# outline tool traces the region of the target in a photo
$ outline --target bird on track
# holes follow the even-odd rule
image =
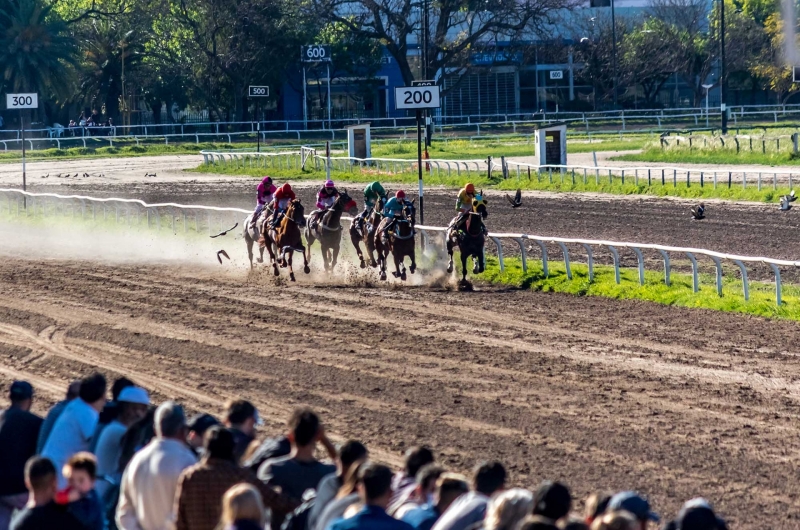
[[[231,231],[238,227],[238,221],[234,226],[215,235],[210,236],[211,238],[215,238],[226,235]]]
[[[510,204],[511,204],[512,208],[517,208],[522,205],[521,200],[522,198],[521,189],[517,189],[514,199],[512,200],[510,196],[507,193],[505,196]]]
[[[798,199],[794,190],[791,190],[790,194],[781,196],[780,199],[780,210],[787,211],[791,209],[792,207],[791,203]]]
[[[146,172],[145,177],[155,177],[158,175],[155,172],[151,174]]]
[[[230,258],[225,250],[221,250],[217,252],[217,258],[220,264],[223,264],[221,255],[222,256],[223,256],[229,260],[230,260]]]
[[[49,173],[45,175],[40,177],[41,178],[45,179],[49,177]]]
[[[692,220],[701,220],[705,218],[705,207],[703,203],[700,204],[691,208]]]
[[[83,176],[84,178],[88,178],[90,175],[88,173],[84,173]]]

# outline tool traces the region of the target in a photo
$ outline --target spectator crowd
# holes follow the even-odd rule
[[[597,493],[585,501],[583,514],[577,515],[570,489],[558,482],[544,482],[533,491],[507,487],[510,478],[501,462],[478,462],[469,478],[439,465],[431,448],[415,446],[406,452],[402,469],[395,470],[371,460],[368,448],[361,441],[349,440],[337,447],[329,439],[318,415],[307,407],[293,411],[283,435],[258,441],[259,413],[253,404],[242,399],[228,403],[222,420],[205,413],[187,419],[183,407],[171,400],[154,407],[146,390],[124,377],[114,381],[108,401],[106,378],[97,372],[69,385],[65,399],[52,407],[44,419],[31,412],[35,389],[26,381],[14,381],[9,390],[10,405],[0,413],[0,530],[169,530],[559,530],[643,530],[659,528],[660,519],[644,496],[632,491]],[[706,500],[699,498],[686,502],[676,517],[660,527],[671,530],[722,530],[728,528]]]

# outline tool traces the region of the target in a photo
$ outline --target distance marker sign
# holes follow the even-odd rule
[[[16,94],[7,94],[7,110],[20,109],[33,109],[38,108],[38,93],[18,93]]]
[[[416,87],[395,87],[395,108],[398,110],[412,110],[440,108],[440,90],[438,86],[420,86]]]
[[[250,85],[249,88],[249,97],[269,97],[269,86],[254,86]]]

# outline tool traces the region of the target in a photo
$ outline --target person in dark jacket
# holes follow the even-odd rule
[[[33,387],[27,381],[14,381],[11,386],[9,394],[11,406],[0,413],[0,530],[8,530],[11,516],[15,509],[23,509],[28,499],[28,494],[25,484],[25,462],[36,453],[36,445],[43,419],[30,412],[33,399]]]
[[[30,493],[30,499],[26,507],[14,517],[10,527],[11,530],[40,530],[47,529],[70,530],[85,530],[84,526],[69,512],[65,506],[60,506],[54,502],[57,491],[57,479],[55,465],[47,458],[34,456],[25,465],[25,483]]]

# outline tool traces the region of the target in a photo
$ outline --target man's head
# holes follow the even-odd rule
[[[685,503],[681,509],[676,519],[670,523],[668,527],[677,530],[727,530],[727,525],[724,520],[717,516],[708,501],[702,498],[695,498]]]
[[[550,519],[556,521],[567,515],[571,508],[571,496],[567,487],[558,482],[544,481],[537,490],[534,499],[535,503],[534,505],[533,514],[542,516]]]
[[[155,413],[154,422],[156,434],[159,438],[175,439],[183,441],[186,436],[186,424],[185,415],[182,407],[174,401],[167,401],[159,406]]]
[[[658,515],[650,510],[649,502],[635,492],[631,491],[626,491],[615,494],[611,499],[608,506],[607,511],[611,512],[622,511],[626,511],[634,515],[638,521],[641,529],[646,529],[648,521],[659,522],[660,519]]]
[[[97,463],[96,457],[92,454],[87,452],[79,452],[72,456],[65,465],[63,471],[64,478],[66,478],[71,489],[75,490],[83,496],[89,493],[95,486]]]
[[[105,403],[107,386],[105,377],[99,373],[95,373],[82,379],[80,385],[79,398],[99,412],[103,410]]]
[[[587,524],[591,524],[594,520],[602,515],[606,510],[611,499],[611,495],[607,493],[595,493],[590,496],[585,503],[584,518]]]
[[[339,450],[339,454],[340,474],[342,477],[346,476],[350,468],[357,462],[363,461],[367,459],[368,455],[367,449],[360,441],[350,440],[343,444]]]
[[[204,447],[204,436],[207,430],[212,427],[220,424],[218,420],[209,414],[198,414],[192,418],[188,425],[188,429],[187,442],[192,448],[197,449]]]
[[[392,490],[391,486],[393,475],[392,471],[387,467],[383,465],[371,463],[367,463],[361,467],[359,474],[359,481],[358,488],[362,501],[367,505],[379,506],[385,509],[388,505],[391,498]]]
[[[126,377],[120,377],[115,380],[112,384],[111,390],[112,394],[112,401],[119,401],[119,397],[122,391],[126,388],[135,386],[134,382]]]
[[[116,400],[119,406],[119,413],[118,420],[124,425],[129,426],[141,419],[146,415],[150,404],[150,399],[147,391],[139,387],[130,386],[121,390]]]
[[[597,518],[592,524],[591,528],[594,530],[637,530],[642,527],[642,523],[638,520],[636,516],[628,511],[621,510],[619,511],[610,511]]]
[[[436,489],[434,495],[434,501],[439,512],[442,513],[459,497],[469,491],[469,485],[466,477],[453,473],[444,473],[439,478],[436,485]]]
[[[204,438],[205,457],[234,462],[236,459],[234,454],[236,443],[232,432],[222,426],[216,425],[207,429]]]
[[[319,438],[321,427],[319,418],[310,408],[298,408],[293,413],[288,423],[289,430],[288,437],[293,446],[300,448],[314,447]]]
[[[12,407],[21,409],[27,411],[29,411],[31,407],[33,398],[34,390],[31,384],[26,381],[14,381],[11,386],[9,392],[9,398]]]
[[[407,477],[415,477],[421,468],[429,464],[434,462],[434,456],[430,448],[417,446],[411,448],[406,451],[405,456],[404,470]]]
[[[432,501],[437,482],[439,478],[444,472],[444,468],[435,464],[427,464],[420,469],[415,476],[417,490],[420,498],[424,499],[428,502]]]
[[[236,429],[249,436],[255,436],[256,426],[259,421],[258,413],[254,405],[248,401],[244,400],[235,400],[228,403],[226,409],[225,426]]]
[[[476,491],[485,495],[490,496],[504,488],[506,479],[506,471],[502,464],[496,461],[494,462],[484,462],[478,465],[475,469],[473,477],[473,487]]]
[[[39,506],[50,502],[55,496],[57,489],[56,469],[52,462],[48,459],[40,456],[34,456],[28,460],[25,466],[25,484],[31,495],[31,501]]]
[[[77,380],[70,383],[67,389],[66,396],[66,400],[69,401],[73,400],[79,397],[81,381]]]

